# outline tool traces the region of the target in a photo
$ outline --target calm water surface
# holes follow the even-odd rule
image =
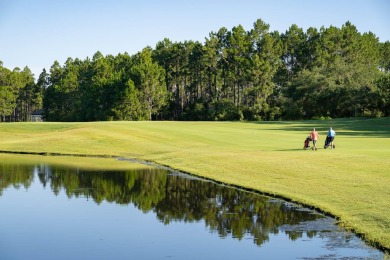
[[[102,171],[50,165],[44,163],[24,164],[0,162],[0,259],[383,259],[383,253],[368,246],[353,234],[340,229],[334,224],[334,220],[312,211],[282,201],[202,180],[186,175],[157,168],[150,168],[122,171]]]

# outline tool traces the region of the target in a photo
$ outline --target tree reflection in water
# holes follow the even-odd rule
[[[10,186],[17,188],[23,187],[27,190],[37,176],[41,184],[45,187],[49,186],[56,196],[63,190],[69,197],[85,197],[99,204],[104,201],[125,205],[132,204],[143,212],[154,212],[159,220],[166,225],[173,221],[195,222],[204,221],[211,232],[217,232],[220,237],[231,236],[240,240],[249,235],[258,246],[269,240],[269,234],[277,234],[282,226],[293,225],[322,218],[324,216],[308,211],[297,210],[282,201],[210,182],[193,178],[184,177],[180,174],[173,174],[166,169],[151,168],[139,170],[119,171],[94,171],[54,166],[49,166],[45,164],[28,166],[24,165],[0,164],[0,194]],[[288,231],[290,239],[295,240],[305,235],[309,237],[314,237],[318,231]]]

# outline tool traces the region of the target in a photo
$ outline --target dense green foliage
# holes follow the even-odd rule
[[[340,28],[332,26],[328,28],[310,28],[305,31],[293,24],[285,33],[269,32],[269,25],[258,19],[249,32],[239,25],[231,29],[223,28],[209,34],[204,43],[190,41],[175,42],[165,39],[157,43],[155,49],[147,47],[135,55],[123,54],[103,56],[98,50],[93,57],[82,60],[70,58],[61,66],[56,60],[48,72],[44,69],[35,84],[27,67],[22,71],[11,71],[0,66],[0,111],[3,121],[28,121],[28,114],[43,103],[46,120],[51,121],[141,120],[163,119],[168,120],[263,120],[365,116],[377,117],[390,115],[390,42],[381,43],[373,33],[360,33],[349,21]]]
[[[21,71],[18,67],[11,71],[6,68],[2,67],[2,63],[0,61],[0,122],[5,121],[29,121],[30,114],[35,110],[42,107],[43,89],[39,89],[39,85],[35,84],[33,74],[27,66]]]

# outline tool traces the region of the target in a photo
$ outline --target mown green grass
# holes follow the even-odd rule
[[[341,225],[358,233],[371,243],[390,249],[390,117],[379,119],[345,119],[321,121],[263,122],[256,123],[244,122],[102,122],[80,123],[8,123],[0,124],[0,150],[13,151],[118,156],[148,160],[194,174],[226,183],[260,191],[266,193],[287,198],[293,201],[312,206],[337,217]],[[303,150],[303,141],[314,126],[319,131],[320,137],[317,151]],[[336,150],[323,149],[326,132],[331,125],[338,132],[335,140]]]

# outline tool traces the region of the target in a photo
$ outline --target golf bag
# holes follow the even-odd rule
[[[304,144],[303,150],[304,149],[305,150],[309,148],[310,146],[310,141],[312,141],[311,137],[309,136],[305,139]]]
[[[324,148],[324,149],[328,148],[331,144],[332,141],[333,143],[334,137],[328,136],[327,136],[325,141]],[[336,148],[335,147],[334,143],[332,148]]]

